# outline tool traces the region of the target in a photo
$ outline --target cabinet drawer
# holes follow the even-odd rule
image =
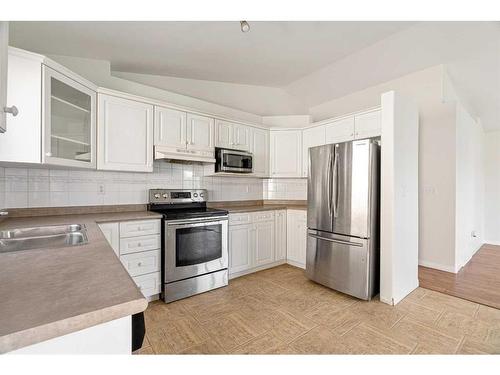
[[[138,237],[124,238],[120,239],[120,255],[141,252],[151,250],[161,249],[160,235],[156,234],[157,235],[143,236]]]
[[[148,274],[134,277],[132,278],[141,291],[145,298],[160,293],[161,289],[160,285],[160,272],[156,272]]]
[[[122,238],[138,236],[142,236],[154,234],[159,234],[161,230],[160,220],[154,220],[129,221],[120,223],[120,237]]]
[[[236,225],[250,223],[251,221],[251,215],[248,213],[239,213],[237,214],[230,214],[229,217],[229,225]]]
[[[263,211],[259,212],[254,212],[252,215],[252,222],[259,222],[271,220],[274,220],[274,211]]]
[[[158,250],[149,251],[129,254],[120,256],[120,260],[131,276],[137,276],[160,271],[161,252],[158,248]]]

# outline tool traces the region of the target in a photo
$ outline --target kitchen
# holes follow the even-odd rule
[[[242,107],[236,95],[223,101],[213,86],[195,96],[189,87],[182,91],[180,78],[157,75],[152,60],[145,60],[148,75],[123,65],[115,67],[102,57],[102,43],[79,54],[72,51],[70,44],[85,45],[78,35],[109,30],[112,41],[127,46],[119,32],[136,30],[134,23],[92,22],[11,22],[2,26],[10,35],[5,46],[7,72],[4,132],[0,134],[1,279],[0,352],[15,354],[436,354],[498,353],[497,329],[496,310],[491,304],[419,285],[419,266],[443,271],[424,245],[435,235],[427,225],[441,214],[434,201],[440,177],[430,178],[432,166],[449,160],[435,158],[437,138],[429,135],[437,122],[475,129],[474,116],[457,117],[463,106],[452,70],[436,64],[370,84],[320,102],[307,112],[298,104],[294,110],[264,111],[265,96]],[[396,23],[363,26],[374,33],[359,43],[357,53],[367,48],[363,43],[381,43],[403,33],[423,32],[435,24]],[[280,22],[213,21],[214,33],[234,33],[234,38],[262,37],[258,29],[275,30],[280,41]],[[166,28],[172,33],[199,32],[197,22],[143,23],[143,39]],[[286,26],[314,34],[316,25],[290,23]],[[70,43],[50,46],[55,35],[69,35]],[[475,329],[458,328],[454,319],[468,318]],[[472,258],[456,256],[455,274]],[[458,157],[461,152],[454,143],[450,155]],[[187,76],[202,88],[206,81]],[[482,236],[478,247],[492,242]],[[446,220],[463,217],[459,210]],[[459,194],[459,178],[451,188]],[[228,92],[233,83],[220,83]],[[252,113],[250,106],[262,106]]]

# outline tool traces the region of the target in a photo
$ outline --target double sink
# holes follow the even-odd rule
[[[68,224],[66,225],[56,225],[25,228],[21,228],[5,230],[0,231],[0,253],[42,248],[54,248],[81,245],[88,243],[87,231],[84,224]]]

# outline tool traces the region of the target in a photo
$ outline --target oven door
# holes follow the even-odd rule
[[[164,275],[165,283],[176,281],[228,268],[228,218],[218,218],[165,221],[165,248],[164,267],[165,271]]]
[[[222,150],[221,157],[221,171],[229,172],[244,173],[252,173],[253,169],[252,162],[252,155],[246,152],[241,152],[234,150]]]

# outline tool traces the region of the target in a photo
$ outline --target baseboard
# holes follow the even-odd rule
[[[456,273],[459,271],[455,269],[455,266],[444,265],[438,263],[421,260],[419,260],[419,265],[425,267],[436,269],[447,272]]]
[[[305,265],[305,264],[298,262],[290,260],[287,260],[286,263],[291,265],[297,267],[304,269],[306,268]]]
[[[260,266],[256,267],[243,271],[232,273],[229,274],[229,280],[242,276],[253,273],[263,270],[281,265],[286,263],[286,261],[285,260],[282,260]]]
[[[485,241],[483,245],[489,245],[500,246],[500,241]]]

